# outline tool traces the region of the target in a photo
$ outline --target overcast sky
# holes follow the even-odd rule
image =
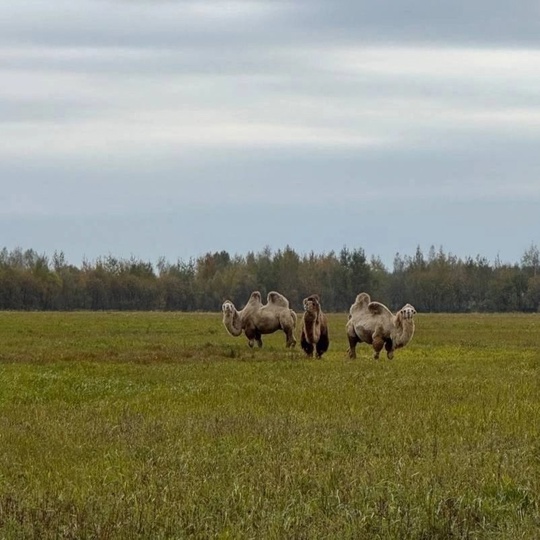
[[[390,268],[395,254],[413,255],[418,245],[426,253],[431,245],[462,257],[481,255],[491,261],[518,262],[528,246],[540,244],[540,9],[539,1],[457,0],[453,2],[346,0],[191,1],[125,0],[19,0],[0,4],[0,247],[31,249],[51,255],[57,249],[75,264],[109,254],[152,261],[186,259],[217,250],[237,254],[289,246],[301,253],[339,251],[342,247],[363,248],[368,256],[379,256]]]

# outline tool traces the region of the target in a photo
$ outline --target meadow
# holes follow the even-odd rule
[[[283,333],[265,337],[262,350],[250,350],[244,337],[234,338],[225,333],[219,313],[105,312],[45,313],[0,312],[0,538],[215,539],[534,539],[540,537],[540,314],[418,314],[415,335],[408,347],[397,351],[394,360],[372,360],[369,346],[359,346],[357,360],[346,358],[345,314],[329,314],[331,349],[321,360],[305,358],[300,348],[285,350]]]

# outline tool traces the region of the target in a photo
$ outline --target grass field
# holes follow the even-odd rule
[[[345,314],[330,314],[331,350],[320,360],[306,359],[300,351],[285,351],[283,334],[265,337],[263,350],[249,350],[244,337],[232,338],[223,330],[219,314],[145,313],[30,313],[0,312],[0,538],[71,538],[366,539],[540,539],[540,315],[418,315],[416,335],[407,348],[397,351],[394,361],[371,359],[371,350],[365,345],[358,347],[359,359],[346,359]]]

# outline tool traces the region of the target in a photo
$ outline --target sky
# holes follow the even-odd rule
[[[453,2],[365,0],[19,0],[0,4],[0,247],[30,249],[50,255],[61,250],[72,264],[109,255],[155,262],[162,256],[172,262],[224,250],[239,255],[290,246],[299,253],[317,253],[362,248],[368,257],[378,257],[391,269],[395,254],[413,255],[419,246],[426,254],[431,245],[463,258],[481,256],[491,261],[518,262],[530,245],[540,245],[540,5],[539,1],[457,0]]]

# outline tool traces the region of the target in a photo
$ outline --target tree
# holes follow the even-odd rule
[[[536,245],[532,243],[530,247],[525,251],[521,259],[522,267],[532,273],[532,276],[536,276],[540,267],[540,251]]]
[[[292,307],[298,310],[304,297],[314,293],[320,294],[326,311],[347,311],[359,292],[364,291],[395,310],[408,301],[421,311],[540,311],[540,249],[532,243],[522,256],[521,264],[504,264],[498,256],[492,265],[483,257],[461,259],[431,246],[426,258],[418,246],[413,256],[396,254],[392,271],[387,271],[379,257],[372,257],[368,263],[363,248],[343,248],[339,253],[317,254],[313,252],[300,255],[290,247],[274,252],[267,246],[260,253],[249,252],[245,257],[238,255],[231,257],[227,251],[208,253],[196,260],[169,262],[161,257],[154,268],[151,262],[134,258],[122,259],[110,254],[93,262],[84,259],[81,268],[68,264],[63,252],[55,252],[51,258],[30,249],[0,249],[0,309],[44,310],[88,309],[101,310],[116,309],[217,310],[224,299],[229,298],[237,304],[245,303],[251,292],[258,289],[264,297],[271,290],[276,290],[288,297]]]

